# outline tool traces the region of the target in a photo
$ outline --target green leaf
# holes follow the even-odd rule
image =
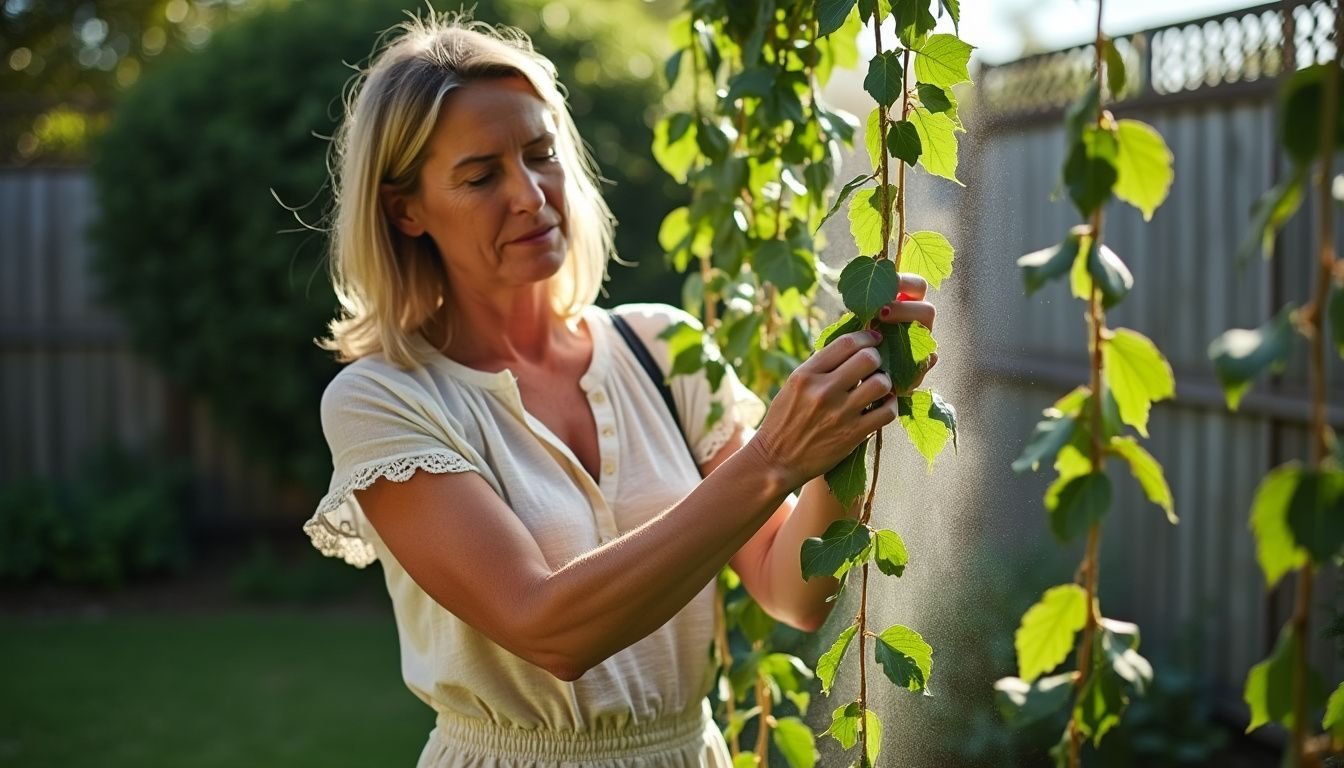
[[[955,125],[947,114],[933,113],[922,107],[917,107],[910,114],[910,120],[916,128],[922,149],[919,162],[930,174],[948,179],[964,186],[956,177],[958,143],[955,134]]]
[[[831,726],[821,735],[828,735],[836,739],[845,750],[852,749],[858,742],[860,711],[858,702],[851,702],[834,711]],[[869,765],[875,761],[881,744],[881,724],[876,714],[870,710],[863,710],[866,753]]]
[[[1021,270],[1026,290],[1029,296],[1047,283],[1067,273],[1078,258],[1083,237],[1078,231],[1071,231],[1061,244],[1024,255],[1017,260],[1017,264]]]
[[[1256,540],[1258,561],[1265,576],[1267,589],[1272,589],[1285,574],[1303,567],[1308,561],[1308,553],[1297,545],[1288,523],[1288,516],[1291,502],[1301,481],[1303,473],[1301,465],[1295,461],[1272,469],[1262,480],[1252,501],[1250,526]]]
[[[931,36],[923,45],[916,50],[915,67],[916,78],[920,82],[948,88],[961,83],[971,81],[968,65],[973,46],[950,34],[937,34]]]
[[[1109,309],[1123,300],[1133,286],[1133,277],[1126,265],[1111,249],[1103,244],[1099,248],[1092,239],[1088,237],[1087,260],[1087,270],[1089,275],[1101,291],[1103,308]]]
[[[1298,210],[1303,200],[1308,166],[1299,166],[1293,176],[1270,189],[1257,200],[1250,213],[1250,230],[1237,250],[1237,260],[1242,263],[1246,262],[1258,246],[1266,260],[1272,256],[1276,233]]]
[[[939,0],[940,5],[949,15],[953,22],[955,30],[959,26],[960,14],[960,0]]]
[[[1124,90],[1127,78],[1125,63],[1114,43],[1114,40],[1106,40],[1104,44],[1104,53],[1106,68],[1106,75],[1107,83],[1112,99],[1118,99]]]
[[[825,37],[835,32],[843,26],[852,9],[855,7],[857,0],[820,0],[818,11],[818,37]]]
[[[1298,547],[1306,550],[1318,567],[1329,564],[1344,544],[1344,471],[1336,469],[1303,472],[1290,500],[1287,517],[1288,526]]]
[[[903,45],[913,50],[917,50],[925,44],[927,34],[935,28],[937,21],[929,9],[929,0],[891,0],[891,14],[894,20],[898,36]]]
[[[930,390],[931,399],[928,414],[931,418],[943,424],[951,433],[954,451],[958,451],[958,443],[956,410],[951,404],[946,402],[939,394]]]
[[[1344,683],[1341,683],[1329,697],[1322,723],[1322,728],[1336,741],[1344,740]]]
[[[667,59],[665,63],[664,70],[666,85],[669,90],[674,87],[679,75],[681,61],[685,50],[677,50],[674,54]]]
[[[815,744],[815,739],[810,727],[797,717],[784,717],[777,720],[771,735],[774,744],[791,768],[813,768],[819,756]]]
[[[758,673],[777,685],[781,691],[800,691],[809,687],[814,674],[800,658],[790,654],[777,652],[768,654],[761,658],[758,667]]]
[[[1168,519],[1173,525],[1179,522],[1174,510],[1174,500],[1161,465],[1131,436],[1114,436],[1110,438],[1109,449],[1128,463],[1132,473],[1144,491],[1148,499],[1165,511]]]
[[[689,219],[689,211],[687,207],[683,206],[673,210],[666,215],[660,225],[658,236],[658,241],[664,252],[670,255],[680,250],[688,248],[691,240],[691,229]]]
[[[1253,666],[1247,676],[1243,695],[1251,713],[1247,733],[1269,723],[1277,723],[1291,730],[1295,721],[1293,706],[1295,687],[1294,678],[1298,652],[1293,626],[1290,622],[1283,627],[1271,656]],[[1309,710],[1314,709],[1322,697],[1323,692],[1319,676],[1308,666],[1307,671],[1307,698]]]
[[[1121,328],[1115,330],[1112,336],[1103,339],[1103,372],[1105,380],[1118,405],[1121,421],[1135,428],[1143,437],[1148,437],[1147,424],[1150,409],[1153,402],[1173,397],[1175,393],[1174,380],[1171,367],[1149,338],[1133,330]]]
[[[1019,675],[1024,682],[1030,683],[1062,663],[1074,647],[1075,635],[1086,623],[1088,612],[1086,591],[1077,584],[1065,584],[1048,589],[1041,599],[1025,613],[1014,636],[1014,643],[1017,654]]]
[[[1099,105],[1100,92],[1096,80],[1090,80],[1086,90],[1065,110],[1065,137],[1069,146],[1073,147],[1082,141],[1084,130],[1090,124],[1095,124]]]
[[[1336,65],[1332,63],[1314,65],[1297,71],[1290,75],[1286,84],[1281,88],[1282,104],[1279,113],[1281,142],[1291,158],[1300,166],[1312,164],[1321,154],[1321,112],[1325,99],[1325,89],[1330,68]],[[1335,131],[1332,148],[1337,149],[1344,146],[1344,121],[1336,119],[1334,123]],[[1337,94],[1335,104],[1344,104],[1344,78],[1336,78]]]
[[[842,187],[830,209],[822,218],[813,232],[820,231],[821,227],[835,214],[854,191],[873,178],[873,174],[863,175],[861,174],[853,178]]]
[[[1110,198],[1118,177],[1115,161],[1117,152],[1115,139],[1109,132],[1103,131],[1091,124],[1083,128],[1081,139],[1072,146],[1064,170],[1064,180],[1070,197],[1083,218],[1087,219]]]
[[[801,557],[802,575],[805,580],[821,576],[840,576],[856,563],[869,543],[870,529],[853,519],[842,519],[831,523],[820,538],[812,537],[805,540],[802,546]]]
[[[916,84],[916,90],[920,103],[929,111],[933,113],[947,113],[955,110],[956,102],[951,96],[948,90],[930,83],[921,82]]]
[[[816,268],[808,252],[794,247],[786,240],[769,240],[762,244],[753,256],[752,264],[762,279],[774,285],[782,292],[792,288],[805,293],[816,283]]]
[[[1132,205],[1143,213],[1145,221],[1151,220],[1153,214],[1166,198],[1174,178],[1173,157],[1161,135],[1150,126],[1137,120],[1123,119],[1118,122],[1117,133],[1118,148],[1115,160],[1115,166],[1118,174],[1114,190],[1116,197]]]
[[[869,115],[865,123],[865,130],[864,134],[865,144],[871,164],[874,169],[879,169],[885,141],[881,131],[881,117],[885,110],[880,107],[873,110]]]
[[[816,669],[816,675],[822,686],[822,693],[829,695],[833,683],[840,664],[857,630],[857,625],[850,625],[843,630],[830,648],[818,658]]]
[[[675,113],[661,120],[655,125],[652,152],[659,165],[679,183],[687,182],[687,174],[700,152],[696,140],[696,130],[693,117],[686,113]]]
[[[858,317],[851,313],[846,312],[836,321],[824,329],[819,335],[814,346],[814,351],[818,351],[839,336],[862,329],[865,325]]]
[[[1101,741],[1107,732],[1119,724],[1128,702],[1119,678],[1108,667],[1103,659],[1095,657],[1092,671],[1078,696],[1074,709],[1074,721],[1083,737],[1091,739],[1094,747],[1099,747]]]
[[[1014,727],[1021,728],[1055,714],[1067,704],[1074,688],[1072,671],[1041,678],[1031,684],[1017,677],[1005,677],[995,682],[995,698],[999,711],[1005,722]]]
[[[875,531],[872,548],[874,562],[880,571],[886,575],[900,577],[908,563],[908,552],[902,539],[896,532],[886,529]]]
[[[841,272],[838,287],[846,307],[855,314],[864,326],[876,315],[881,308],[895,299],[898,293],[899,281],[894,264],[888,260],[881,260],[866,256],[859,256],[848,263]]]
[[[1331,287],[1328,310],[1328,325],[1336,348],[1339,355],[1344,359],[1344,284],[1337,282]]]
[[[1102,618],[1098,630],[1097,650],[1109,665],[1109,671],[1134,688],[1139,695],[1144,695],[1152,682],[1154,674],[1151,663],[1138,652],[1139,630],[1136,624]]]
[[[928,328],[917,322],[902,323],[879,323],[878,328],[883,337],[878,346],[882,359],[881,367],[890,377],[895,391],[906,391],[912,387],[923,369],[923,365],[937,349],[937,344]]]
[[[825,473],[825,479],[832,493],[844,508],[849,508],[863,493],[867,485],[866,470],[866,452],[869,441],[865,440],[832,469]]]
[[[877,661],[888,678],[895,684],[912,692],[928,694],[927,685],[931,675],[932,649],[919,633],[903,625],[894,625],[877,636],[874,650]]]
[[[902,251],[901,271],[913,273],[922,277],[935,289],[939,289],[943,280],[951,276],[953,268],[954,249],[944,235],[931,231],[920,231],[908,234]]]
[[[1100,521],[1109,510],[1112,496],[1112,484],[1104,473],[1091,472],[1070,479],[1059,489],[1055,507],[1049,510],[1051,530],[1061,542],[1067,543],[1088,530],[1090,526]]]
[[[934,413],[940,408],[934,404],[936,397],[942,408],[951,409],[929,390],[917,390],[908,397],[899,398],[900,421],[912,444],[926,460],[928,468],[932,469],[935,459],[945,447],[949,437],[955,438],[955,412],[952,410],[952,425],[944,418]]]
[[[886,212],[890,218],[894,218],[894,205],[896,198],[895,185],[887,185],[885,199],[881,195],[881,186],[861,190],[852,197],[849,206],[850,231],[854,238],[859,253],[877,255],[883,250],[883,204],[886,203]],[[896,228],[893,220],[891,231],[895,232]]]
[[[1275,318],[1254,330],[1229,329],[1209,344],[1208,353],[1218,378],[1223,388],[1229,409],[1235,411],[1254,379],[1267,371],[1275,373],[1283,370],[1293,349],[1295,335],[1291,320],[1294,308],[1291,304],[1284,307]]]
[[[733,768],[759,768],[759,760],[756,754],[750,751],[743,751],[733,758]]]
[[[908,120],[895,121],[890,125],[887,137],[887,147],[890,154],[912,167],[916,164],[922,152],[922,147],[919,134],[914,125]]]
[[[1012,470],[1019,473],[1029,470],[1036,471],[1042,461],[1050,461],[1072,437],[1076,423],[1075,418],[1064,416],[1050,417],[1047,410],[1047,418],[1037,423],[1021,456],[1012,463]]]
[[[899,99],[904,91],[904,74],[901,64],[901,55],[894,51],[883,51],[874,56],[870,61],[867,75],[864,81],[864,89],[881,107],[888,108]]]
[[[764,66],[754,66],[743,70],[729,80],[727,92],[723,98],[724,103],[730,104],[741,98],[749,96],[759,98],[763,98],[769,95],[776,82],[777,74],[772,68]]]

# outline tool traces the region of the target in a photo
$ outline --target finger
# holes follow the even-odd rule
[[[856,383],[877,371],[881,364],[881,356],[876,348],[868,347],[859,350],[839,365],[832,374],[844,391],[852,389]]]
[[[905,295],[908,299],[917,301],[923,300],[927,292],[928,284],[924,278],[914,273],[899,273],[899,293]]]
[[[876,346],[880,338],[880,332],[865,330],[841,335],[799,366],[797,370],[815,374],[830,373],[860,350]]]
[[[891,394],[892,382],[889,375],[883,371],[878,371],[862,381],[849,392],[846,401],[846,407],[857,413]]]
[[[856,424],[862,435],[868,435],[894,422],[898,416],[898,402],[896,396],[889,396],[886,400],[860,416]]]
[[[928,302],[918,301],[906,301],[888,305],[882,308],[879,313],[882,322],[889,323],[907,322],[918,321],[931,331],[936,313],[934,306]]]

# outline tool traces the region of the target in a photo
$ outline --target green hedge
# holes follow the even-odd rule
[[[338,366],[313,344],[336,309],[326,274],[324,234],[303,229],[275,199],[303,207],[300,216],[320,228],[330,203],[324,174],[328,141],[341,110],[341,94],[355,64],[367,61],[377,32],[404,18],[403,3],[378,0],[332,3],[310,0],[258,13],[219,31],[203,51],[166,60],[128,93],[94,152],[93,173],[101,214],[92,231],[98,250],[95,266],[106,300],[125,318],[136,343],[178,383],[210,400],[217,421],[236,435],[245,451],[280,477],[318,491],[325,486],[331,463],[317,422],[319,394]],[[660,40],[661,32],[639,3],[502,1],[478,3],[477,18],[513,23],[532,34],[539,49],[554,59],[571,91],[577,121],[607,176],[617,185],[607,193],[619,221],[618,246],[622,254],[647,262],[639,272],[620,268],[612,298],[676,297],[660,280],[662,257],[654,253],[657,225],[676,192],[649,158],[651,132],[644,116],[660,97],[659,56],[636,41]]]

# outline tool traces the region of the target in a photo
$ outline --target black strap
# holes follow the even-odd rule
[[[658,389],[667,409],[694,462],[695,453],[685,432],[672,393],[665,376],[657,365],[646,346],[625,320],[615,313],[608,311],[612,324],[624,340],[649,378]]]

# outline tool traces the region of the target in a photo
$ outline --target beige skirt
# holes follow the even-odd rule
[[[707,702],[681,715],[618,730],[588,732],[582,731],[524,730],[440,713],[416,768],[617,768],[731,768],[731,759],[722,735],[712,718]]]

